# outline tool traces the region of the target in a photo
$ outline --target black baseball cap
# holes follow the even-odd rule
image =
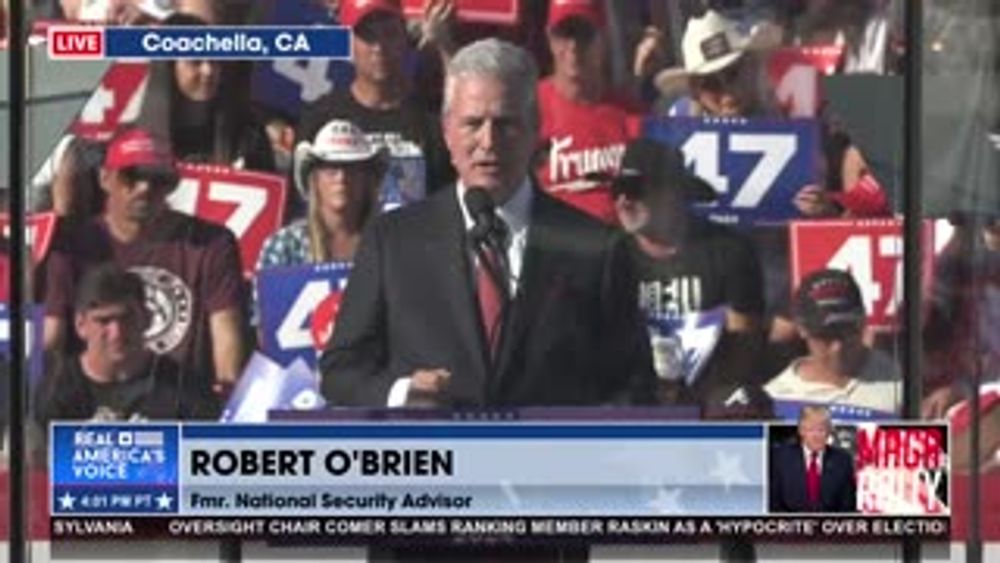
[[[623,195],[630,199],[636,200],[661,190],[679,190],[690,201],[705,202],[714,201],[719,194],[705,181],[687,170],[682,153],[678,149],[651,139],[639,138],[628,142],[621,163],[619,173],[611,180],[611,190],[614,197]]]
[[[796,292],[794,310],[797,323],[811,335],[820,338],[835,338],[844,336],[863,328],[866,315],[865,306],[859,287],[850,273],[841,270],[823,269],[812,273],[802,280]]]

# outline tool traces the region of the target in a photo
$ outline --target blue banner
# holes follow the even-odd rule
[[[819,182],[819,123],[810,119],[727,119],[664,117],[653,117],[644,122],[644,135],[679,148],[684,154],[689,169],[710,184],[720,194],[716,203],[695,205],[695,211],[719,223],[742,226],[783,223],[800,215],[792,201],[801,188]]]
[[[179,427],[175,425],[105,425],[56,423],[52,426],[50,448],[51,509],[53,514],[136,514],[141,513],[164,514],[177,513],[179,506]]]
[[[285,58],[271,61],[260,61],[254,64],[251,80],[251,100],[294,120],[298,119],[302,106],[315,101],[335,88],[348,86],[354,77],[354,69],[350,61],[315,58],[311,59],[292,59]],[[269,26],[336,25],[329,9],[321,3],[311,0],[283,0],[272,2],[261,24]]]
[[[760,424],[546,423],[278,424],[90,425],[54,424],[51,457],[54,516],[153,514],[180,516],[437,516],[610,515],[638,516],[718,514],[762,515],[764,502],[764,428]]]
[[[350,263],[329,263],[264,269],[260,271],[257,278],[262,336],[262,352],[279,364],[287,365],[299,358],[311,368],[315,367],[318,353],[322,351],[331,333],[341,294],[346,284],[351,267]]]
[[[201,26],[179,27],[110,27],[105,29],[105,56],[111,58],[175,59],[180,58],[231,59],[243,60],[285,58],[302,59],[319,58],[350,59],[350,33],[348,28],[305,26],[297,27]]]

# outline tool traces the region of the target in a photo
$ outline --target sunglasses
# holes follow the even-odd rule
[[[594,41],[597,36],[598,32],[597,28],[587,21],[580,18],[573,17],[565,20],[552,28],[552,35],[558,38],[568,40],[572,39],[582,44],[589,44]]]
[[[382,41],[395,41],[403,39],[406,34],[405,26],[398,17],[388,14],[377,13],[363,18],[353,29],[353,33],[358,39],[370,44]]]
[[[179,180],[178,176],[174,173],[164,172],[153,172],[136,168],[125,168],[119,171],[119,172],[124,181],[130,185],[134,185],[145,180],[153,189],[162,189],[171,188],[175,186]]]
[[[719,92],[724,91],[737,82],[741,74],[743,65],[740,61],[715,73],[704,75],[695,75],[691,77],[691,84],[693,89],[698,90],[704,90],[714,92]]]

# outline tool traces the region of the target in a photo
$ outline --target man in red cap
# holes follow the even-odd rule
[[[640,106],[619,93],[610,92],[605,30],[605,17],[600,0],[551,0],[547,23],[548,44],[553,58],[553,73],[538,85],[538,94],[541,116],[541,154],[536,176],[549,193],[609,224],[618,223],[608,183],[596,180],[595,176],[607,176],[616,174],[628,140],[638,135]]]
[[[321,127],[333,119],[350,121],[364,131],[370,142],[388,149],[392,157],[423,157],[426,166],[425,185],[430,189],[443,185],[454,177],[436,118],[426,110],[426,104],[419,98],[405,65],[410,49],[407,32],[399,0],[345,0],[340,4],[339,21],[352,29],[352,48],[355,77],[349,86],[337,85],[333,91],[304,108],[296,132],[297,142],[313,140]]]
[[[119,132],[110,143],[99,176],[105,199],[103,214],[85,223],[65,225],[53,245],[45,274],[45,346],[47,351],[67,351],[73,347],[69,341],[76,282],[93,266],[108,261],[137,274],[144,280],[151,321],[145,335],[146,347],[154,352],[171,356],[186,374],[206,374],[188,383],[223,395],[240,375],[246,351],[243,284],[240,256],[234,235],[225,228],[169,209],[165,199],[179,182],[169,145],[139,127]]]

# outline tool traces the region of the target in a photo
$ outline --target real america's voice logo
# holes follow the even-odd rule
[[[75,25],[71,26],[52,26],[47,30],[48,52],[51,59],[86,60],[107,58],[114,59],[182,59],[186,58],[209,59],[247,60],[284,58],[351,59],[349,28],[336,26],[282,27],[249,26],[137,27],[100,27]]]

